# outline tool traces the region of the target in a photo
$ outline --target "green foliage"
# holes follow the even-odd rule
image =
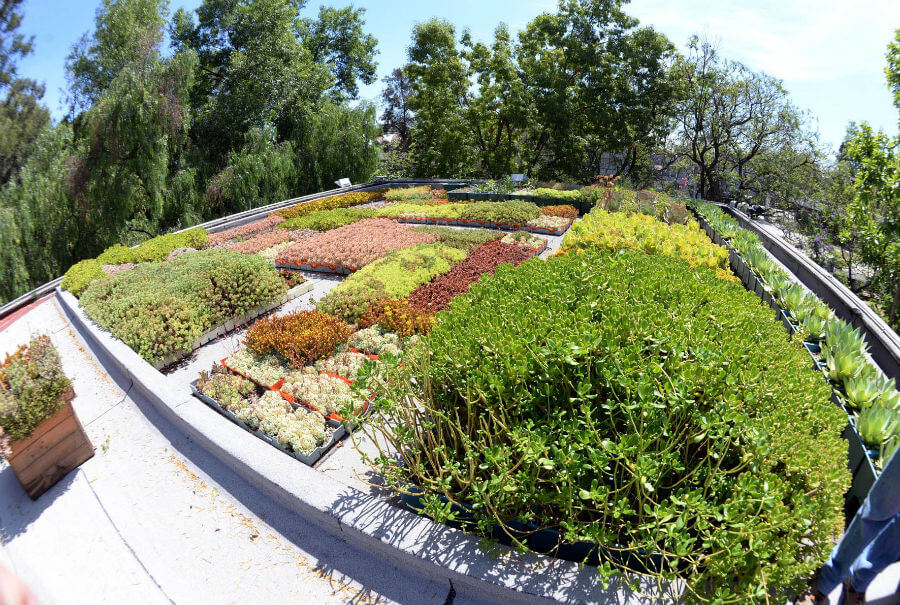
[[[854,183],[855,199],[850,206],[850,216],[859,235],[862,260],[874,271],[871,286],[878,294],[883,307],[882,314],[887,316],[888,323],[895,329],[900,329],[900,192],[900,136],[890,139],[883,131],[875,132],[868,124],[862,123],[845,143],[844,150],[849,160],[858,166]]]
[[[432,195],[432,191],[431,187],[427,185],[422,186],[406,187],[400,187],[390,188],[384,192],[384,198],[388,201],[405,201],[415,199],[431,199]]]
[[[102,263],[95,259],[87,259],[77,263],[70,268],[63,277],[61,284],[62,288],[69,291],[74,295],[80,297],[87,287],[94,281],[101,278],[105,275],[102,269]]]
[[[477,229],[454,229],[449,227],[431,226],[413,227],[413,231],[432,234],[438,236],[438,241],[450,247],[456,248],[468,253],[483,244],[499,239],[504,236],[496,231]]]
[[[363,291],[378,292],[381,298],[399,299],[408,295],[418,286],[428,282],[436,276],[444,273],[466,256],[466,252],[441,244],[419,244],[400,250],[396,250],[381,258],[368,264],[349,276],[325,297],[344,292]]]
[[[416,115],[409,135],[414,152],[415,176],[430,177],[434,176],[455,177],[469,174],[472,168],[471,155],[469,150],[465,115],[460,103],[466,96],[470,83],[464,62],[456,43],[454,26],[445,20],[431,19],[414,27],[408,53],[409,63],[402,69],[409,79],[413,93],[408,100],[409,107]]]
[[[370,209],[346,208],[344,209],[324,210],[318,211],[299,217],[289,219],[280,225],[281,228],[292,229],[310,229],[320,231],[325,231],[365,219],[375,217],[375,210]]]
[[[0,6],[0,96],[0,131],[3,135],[0,139],[0,187],[8,182],[23,164],[39,135],[50,123],[49,110],[38,104],[45,90],[43,85],[31,79],[22,78],[17,76],[18,60],[33,52],[33,37],[27,38],[17,31],[22,21],[21,5],[24,0],[3,0]]]
[[[829,401],[830,387],[810,368],[806,351],[785,339],[783,329],[742,285],[717,278],[714,269],[635,252],[599,253],[592,251],[512,267],[503,265],[455,300],[420,346],[407,348],[401,364],[387,365],[365,383],[382,394],[370,429],[384,446],[373,465],[397,491],[425,490],[425,512],[443,522],[454,515],[435,495],[472,507],[469,529],[486,536],[503,520],[516,520],[558,530],[565,541],[588,540],[648,563],[651,574],[670,581],[680,577],[683,600],[750,603],[795,594],[827,557],[843,525],[843,495],[848,486],[847,446],[840,436],[847,417]],[[597,571],[607,580],[619,573],[633,580],[629,556],[609,557]]]
[[[95,20],[96,28],[92,35],[85,33],[73,47],[66,60],[66,75],[70,88],[71,111],[87,109],[96,102],[123,69],[144,63],[149,59],[158,57],[165,33],[168,0],[103,0],[97,11]]]
[[[206,250],[183,255],[165,263],[142,263],[129,271],[93,282],[81,296],[81,304],[90,317],[131,347],[148,362],[155,363],[170,356],[190,351],[196,339],[206,331],[232,318],[239,317],[258,307],[274,301],[284,293],[285,287],[276,270],[261,257],[222,250]]]
[[[0,365],[0,433],[4,432],[12,442],[29,437],[40,423],[58,410],[62,404],[61,396],[73,386],[63,371],[59,355],[47,335],[43,335],[32,339],[27,346],[22,346]]]
[[[206,202],[211,210],[217,214],[229,214],[242,211],[288,198],[296,175],[294,166],[295,156],[292,142],[277,143],[275,134],[271,129],[265,130],[255,128],[249,131],[244,146],[230,153],[225,168],[213,177],[205,193]]]

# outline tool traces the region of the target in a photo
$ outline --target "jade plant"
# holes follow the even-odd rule
[[[558,531],[560,541],[596,543],[609,554],[596,570],[605,579],[633,579],[632,556],[646,563],[650,575],[683,591],[682,600],[724,603],[761,603],[791,596],[827,557],[843,526],[843,494],[849,485],[846,442],[840,438],[847,416],[829,401],[831,389],[809,366],[805,351],[785,339],[783,329],[742,285],[718,277],[715,267],[629,250],[607,251],[585,248],[583,252],[515,266],[502,265],[457,298],[418,345],[408,345],[399,363],[382,362],[360,381],[381,394],[371,422],[361,427],[379,447],[379,457],[366,458],[396,492],[422,494],[422,512],[440,521],[457,521],[485,537],[503,529],[517,539],[513,521]],[[452,504],[468,507],[472,516],[462,519]]]

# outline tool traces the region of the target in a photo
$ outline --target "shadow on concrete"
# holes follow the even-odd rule
[[[103,351],[92,346],[90,341],[72,324],[82,346],[96,358],[116,384],[124,391],[128,391],[129,398],[144,416],[169,442],[178,455],[188,460],[237,500],[285,538],[318,562],[314,569],[325,575],[331,574],[336,590],[343,588],[340,584],[353,581],[362,586],[360,592],[352,594],[344,589],[348,602],[371,603],[379,596],[400,603],[416,604],[427,603],[444,603],[449,586],[437,588],[432,580],[399,567],[384,558],[373,557],[371,552],[358,547],[320,527],[316,523],[289,510],[253,486],[171,423],[136,389],[128,390],[132,383],[112,362]],[[49,491],[44,497],[50,497],[29,512],[35,519],[41,510],[52,503]],[[475,594],[467,598],[457,598],[456,603],[486,603]],[[23,531],[27,526],[29,516],[25,515],[13,531]],[[54,490],[65,489],[65,481],[71,481],[75,474],[71,473]],[[11,471],[4,471],[0,477],[7,475],[15,483]],[[427,596],[422,592],[434,593],[433,597]]]
[[[32,501],[21,485],[10,467],[6,465],[0,472],[0,543],[5,543],[24,533],[33,522],[61,496],[68,490],[77,477],[78,469],[72,470],[36,500]]]

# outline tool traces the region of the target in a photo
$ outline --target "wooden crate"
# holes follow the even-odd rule
[[[75,394],[70,391],[62,396],[66,402],[58,411],[42,422],[28,438],[11,443],[11,453],[7,459],[16,477],[31,498],[36,499],[68,473],[94,455],[93,447],[72,407],[71,400]]]

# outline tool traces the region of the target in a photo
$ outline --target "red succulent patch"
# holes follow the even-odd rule
[[[486,273],[492,273],[501,263],[519,264],[532,256],[532,251],[521,246],[494,241],[478,247],[466,258],[437,279],[416,289],[409,297],[409,306],[416,310],[431,313],[448,309],[451,300],[458,295],[468,291],[470,286]]]

